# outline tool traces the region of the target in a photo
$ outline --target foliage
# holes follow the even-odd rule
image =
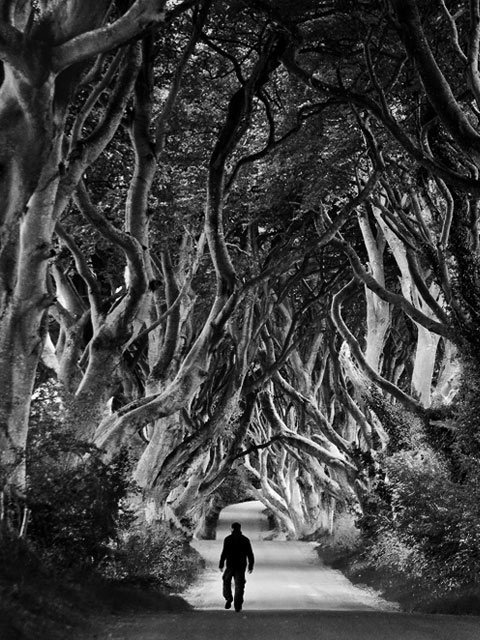
[[[419,429],[418,421],[407,420],[399,409],[392,413],[384,402],[375,406],[375,410],[383,408],[382,421],[392,440],[381,457],[375,483],[363,502],[364,512],[358,523],[364,542],[364,555],[357,565],[389,577],[387,581],[408,584],[418,599],[429,597],[438,598],[462,593],[467,589],[476,603],[480,578],[480,464],[477,445],[478,437],[479,376],[472,357],[465,363],[461,391],[454,410],[447,418]]]
[[[392,453],[407,448],[409,444],[413,444],[413,441],[419,439],[419,427],[418,420],[412,414],[397,406],[387,399],[373,386],[370,391],[370,396],[369,401],[371,407],[381,422],[388,436],[387,452]]]
[[[413,548],[402,541],[398,535],[392,531],[383,531],[378,536],[376,542],[369,551],[368,557],[369,561],[377,571],[382,572],[386,571],[396,572],[418,578],[420,577],[420,567],[423,562],[423,558],[418,549]]]
[[[156,584],[178,593],[193,581],[202,565],[200,557],[196,552],[181,535],[172,533],[168,528],[159,526],[151,526],[132,530],[124,535],[117,546],[115,554],[105,559],[100,568],[105,576],[113,579],[142,584]]]
[[[120,451],[110,463],[102,461],[102,452],[92,444],[79,439],[72,433],[63,429],[59,417],[61,403],[53,388],[48,386],[39,390],[32,412],[32,424],[28,452],[28,473],[27,504],[31,511],[28,534],[43,556],[51,558],[53,564],[64,564],[69,566],[97,564],[106,551],[106,546],[131,522],[132,516],[124,501],[132,488],[130,478],[131,464],[127,450]]]
[[[480,485],[478,479],[478,468],[470,473],[461,484],[452,481],[448,463],[426,445],[423,449],[398,451],[384,460],[384,469],[388,482],[389,500],[385,499],[385,483],[378,484],[366,508],[366,514],[358,523],[368,536],[377,531],[368,546],[368,560],[374,567],[398,571],[408,576],[414,576],[439,593],[467,585],[478,585],[480,574]]]
[[[480,376],[479,367],[477,363],[474,359],[478,358],[478,354],[473,354],[464,364],[461,385],[462,392],[456,407],[455,426],[457,431],[456,440],[456,453],[464,460],[464,464],[468,464],[465,458],[473,458],[476,462],[480,461]]]
[[[234,468],[214,494],[217,501],[222,507],[239,502],[245,501],[249,497],[249,485],[246,481],[243,473],[239,473],[238,469]]]
[[[364,409],[352,380],[350,390],[340,370],[333,376],[325,357],[312,362],[311,389],[321,400],[314,406],[300,387],[305,376],[292,374],[295,350],[309,352],[321,322],[326,324],[333,293],[349,279],[356,255],[362,264],[368,256],[355,219],[362,201],[348,209],[374,165],[382,166],[382,181],[369,202],[386,202],[381,214],[403,248],[411,247],[410,278],[414,284],[413,256],[418,256],[417,281],[429,286],[434,271],[446,313],[416,289],[444,325],[442,336],[454,333],[460,349],[478,351],[478,259],[477,196],[458,192],[478,152],[478,136],[466,143],[465,122],[450,126],[461,110],[473,121],[468,74],[461,72],[449,22],[439,4],[418,0],[426,36],[459,104],[454,113],[444,113],[421,77],[423,65],[400,39],[405,14],[384,11],[378,1],[322,3],[231,1],[204,5],[211,11],[185,70],[180,67],[198,3],[179,3],[180,21],[172,17],[157,34],[153,23],[142,43],[143,63],[133,94],[114,101],[128,74],[134,80],[133,49],[115,64],[115,51],[104,55],[71,93],[60,82],[44,84],[59,89],[42,100],[36,83],[30,88],[38,102],[15,83],[23,70],[3,84],[2,141],[14,171],[21,165],[33,179],[10,186],[10,164],[2,171],[7,209],[18,222],[5,224],[4,278],[0,284],[4,409],[21,444],[29,430],[27,500],[32,512],[29,534],[42,553],[66,564],[97,563],[130,518],[123,502],[130,488],[128,455],[122,450],[108,465],[97,448],[77,435],[85,426],[91,437],[105,416],[106,401],[116,394],[133,412],[149,406],[138,394],[172,398],[161,384],[179,371],[190,377],[189,362],[202,372],[199,387],[157,414],[183,411],[189,434],[176,449],[196,438],[220,405],[229,373],[243,360],[235,330],[246,303],[244,283],[256,300],[250,372],[261,386],[277,371],[293,389],[292,414],[298,413],[306,437],[317,437],[317,445],[345,432]],[[374,490],[365,499],[361,528],[370,538],[372,563],[408,570],[412,564],[443,588],[478,580],[478,488],[480,377],[467,368],[454,426],[456,437],[429,425],[423,440],[415,420],[374,387],[365,420],[371,411],[390,440]],[[174,543],[166,533],[148,532],[125,539],[126,575],[147,575],[144,548],[157,578],[168,582],[181,562],[183,542]],[[409,394],[415,331],[401,304],[392,303],[392,325],[383,354],[383,376]],[[76,401],[65,406],[78,433],[64,427],[62,398],[49,383],[36,390],[30,428],[25,420],[30,398],[10,402],[32,386],[42,339],[47,333],[57,373]],[[59,3],[33,3],[42,18],[22,34],[30,56],[46,69],[53,42],[70,43],[69,27],[55,34]],[[205,362],[190,348],[209,316],[215,293],[225,288],[218,273],[231,261],[236,275],[224,290],[236,293],[220,315],[224,323],[206,325]],[[239,90],[247,88],[270,31],[279,32],[274,66],[256,81],[251,106],[237,123]],[[355,295],[344,307],[344,319],[361,345],[365,335],[365,299]],[[225,482],[208,506],[211,521],[222,505],[245,497],[244,487]],[[359,468],[375,473],[376,460],[359,435],[352,447]],[[398,266],[390,248],[384,257],[386,288],[399,298]],[[35,122],[45,115],[44,139],[32,129],[23,146],[10,144],[18,136],[17,123]],[[235,437],[234,428],[224,428],[219,454],[205,459],[210,476]],[[76,34],[95,27],[79,5],[69,18]],[[455,13],[461,45],[468,41],[468,10]],[[198,241],[206,209],[210,258]],[[14,339],[20,318],[30,361]],[[9,515],[18,530],[23,510],[11,502]],[[224,143],[225,166],[217,166],[216,143]],[[66,205],[81,175],[84,182],[72,205]],[[332,359],[341,345],[336,331],[331,340]],[[83,187],[98,211],[95,216],[81,194]],[[259,479],[244,473],[245,484],[258,488]],[[122,412],[116,447],[129,415]],[[177,472],[187,477],[191,454]],[[353,407],[338,408],[347,391]],[[16,465],[16,443],[5,459]],[[402,146],[423,168],[407,161]],[[281,322],[281,305],[293,320]],[[426,149],[437,162],[421,160]],[[160,485],[162,469],[151,469]],[[74,67],[66,60],[65,81]],[[49,34],[42,4],[48,5]],[[10,311],[11,300],[26,304]],[[316,411],[305,421],[305,406]],[[440,166],[442,182],[433,187]],[[0,477],[2,487],[13,473]],[[181,289],[178,308],[171,307]],[[382,444],[374,432],[374,449]],[[38,188],[52,189],[45,198]]]
[[[46,568],[29,544],[25,541],[3,530],[0,535],[0,638],[16,638],[27,640],[39,640],[45,638],[52,640],[61,640],[71,633],[72,627],[82,624],[84,611],[80,611],[79,602],[75,597],[75,589],[51,569]]]
[[[100,615],[130,612],[141,613],[165,611],[186,611],[190,606],[180,597],[172,595],[157,585],[152,588],[108,579],[99,575],[98,571],[91,573],[73,573],[57,566],[48,567],[29,542],[3,532],[0,536],[0,639],[5,640],[62,640],[73,635],[80,637],[91,637],[91,619]]]

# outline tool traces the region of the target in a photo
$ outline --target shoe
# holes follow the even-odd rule
[[[232,605],[231,601],[226,601],[225,605],[225,609],[230,609],[231,607],[231,603]]]
[[[242,611],[242,607],[235,607],[235,612],[240,612]]]

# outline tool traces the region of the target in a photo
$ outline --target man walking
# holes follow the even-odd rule
[[[248,572],[251,573],[254,565],[254,557],[250,541],[248,538],[241,533],[241,527],[240,523],[236,522],[232,524],[232,534],[225,537],[219,567],[222,571],[226,562],[226,567],[223,576],[223,595],[225,599],[225,608],[230,610],[233,600],[235,611],[241,612],[244,598],[245,578],[245,572],[248,564]],[[233,598],[232,594],[232,579],[234,580],[235,590]]]

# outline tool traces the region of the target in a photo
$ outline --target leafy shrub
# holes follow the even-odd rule
[[[34,543],[45,559],[50,558],[53,564],[62,564],[67,566],[96,565],[104,554],[107,546],[131,521],[132,515],[125,504],[125,499],[131,488],[131,465],[127,451],[122,451],[108,464],[103,461],[101,451],[93,445],[83,441],[63,428],[59,414],[59,404],[55,395],[40,394],[33,408],[27,455],[27,503],[31,511],[28,537]]]
[[[389,501],[384,500],[374,494],[367,506],[367,512],[360,523],[369,534],[376,528],[376,533],[368,546],[368,559],[373,566],[396,570],[423,580],[439,592],[464,586],[478,584],[480,576],[480,486],[478,474],[470,473],[468,481],[461,484],[452,482],[448,464],[428,447],[422,449],[401,451],[387,458],[384,463],[389,490]]]
[[[143,583],[155,583],[172,591],[178,592],[191,583],[195,578],[203,564],[199,555],[180,534],[174,534],[170,529],[153,526],[126,534],[117,546],[114,556],[105,560],[101,568],[105,576],[117,580],[129,581]]]
[[[124,505],[129,486],[128,475],[130,471],[128,456],[122,452],[110,464],[103,463],[100,451],[91,445],[86,445],[71,438],[51,436],[48,440],[42,440],[36,443],[35,455],[30,461],[28,472],[28,503],[31,509],[31,521],[29,527],[29,538],[47,555],[51,554],[59,563],[69,565],[96,564],[105,552],[105,546],[130,522],[131,514]]]
[[[480,374],[479,367],[469,359],[464,364],[461,383],[461,393],[457,403],[454,427],[456,444],[456,452],[462,459],[463,466],[469,467],[469,460],[473,460],[480,461]]]
[[[384,477],[379,477],[373,485],[371,489],[362,499],[363,510],[362,515],[357,518],[357,525],[365,539],[373,542],[381,532],[392,526],[391,487],[386,481]]]
[[[402,541],[397,532],[393,531],[382,531],[377,538],[375,544],[371,546],[367,557],[370,565],[380,572],[399,572],[416,578],[420,578],[422,574],[420,568],[423,564],[423,558],[419,549],[408,545]]]
[[[347,551],[351,551],[357,548],[359,541],[359,533],[358,529],[355,525],[355,514],[346,509],[343,511],[338,510],[339,512],[335,517],[332,534],[330,536],[334,545]]]

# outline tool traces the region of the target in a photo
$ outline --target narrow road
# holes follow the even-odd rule
[[[221,594],[221,574],[218,567],[224,536],[231,534],[231,523],[238,520],[242,525],[242,532],[251,539],[256,561],[254,572],[248,576],[245,594],[245,610],[310,610],[395,610],[394,606],[381,599],[372,591],[355,587],[339,572],[321,565],[315,550],[316,543],[289,541],[264,541],[268,531],[268,522],[264,513],[264,506],[259,502],[248,502],[227,507],[220,515],[217,531],[217,539],[213,541],[196,541],[192,544],[206,560],[206,570],[200,581],[182,596],[198,610],[222,610],[224,604]]]
[[[480,640],[480,617],[407,614],[396,611],[395,606],[385,601],[372,591],[353,586],[341,573],[322,566],[316,557],[313,543],[265,541],[268,528],[261,504],[252,502],[229,507],[222,512],[215,541],[197,541],[193,544],[206,560],[205,574],[182,596],[196,609],[190,612],[171,613],[136,616],[123,616],[105,623],[102,629],[87,638],[99,640],[222,640],[226,638],[243,640]],[[223,538],[230,533],[230,526],[233,521],[241,521],[244,534],[251,538],[256,560],[254,572],[247,577],[245,608],[241,613],[224,610],[221,592],[221,575],[218,564]]]

